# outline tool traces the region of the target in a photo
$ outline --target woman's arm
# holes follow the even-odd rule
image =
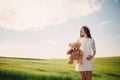
[[[92,56],[93,58],[96,54],[96,50],[95,41],[93,41],[92,48],[93,52],[93,56]]]
[[[93,57],[94,59],[94,57],[96,54],[96,48],[94,40],[92,44],[92,49],[93,55],[89,55],[87,58],[87,60],[91,60]]]
[[[80,38],[78,38],[76,42],[80,42]]]

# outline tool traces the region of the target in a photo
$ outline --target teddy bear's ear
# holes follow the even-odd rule
[[[71,46],[71,43],[69,43],[69,46]]]
[[[81,43],[79,42],[76,43],[80,46],[81,46]]]

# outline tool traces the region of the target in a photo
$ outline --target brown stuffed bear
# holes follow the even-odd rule
[[[73,60],[77,60],[77,63],[82,65],[82,61],[83,53],[80,49],[81,43],[77,42],[71,42],[73,43],[69,43],[69,45],[70,49],[68,51],[67,49],[67,54],[70,55],[69,58],[68,64],[72,64],[73,62]]]

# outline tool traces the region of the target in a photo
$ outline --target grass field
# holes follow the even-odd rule
[[[10,58],[0,57],[0,80],[79,80],[79,73],[74,70],[75,64],[70,65],[66,64],[67,60],[68,59],[38,59],[20,58]],[[93,74],[93,80],[120,80],[120,57],[106,57],[104,58],[95,58],[94,60],[94,64],[95,68]]]

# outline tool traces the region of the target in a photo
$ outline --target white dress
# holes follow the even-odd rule
[[[83,64],[81,65],[77,63],[76,62],[75,70],[78,71],[93,71],[94,66],[92,60],[88,60],[86,59],[90,54],[91,56],[93,52],[92,51],[96,49],[95,47],[95,43],[93,39],[91,38],[80,38],[77,40],[81,43],[81,47],[80,48],[83,52],[84,53],[83,58]]]

